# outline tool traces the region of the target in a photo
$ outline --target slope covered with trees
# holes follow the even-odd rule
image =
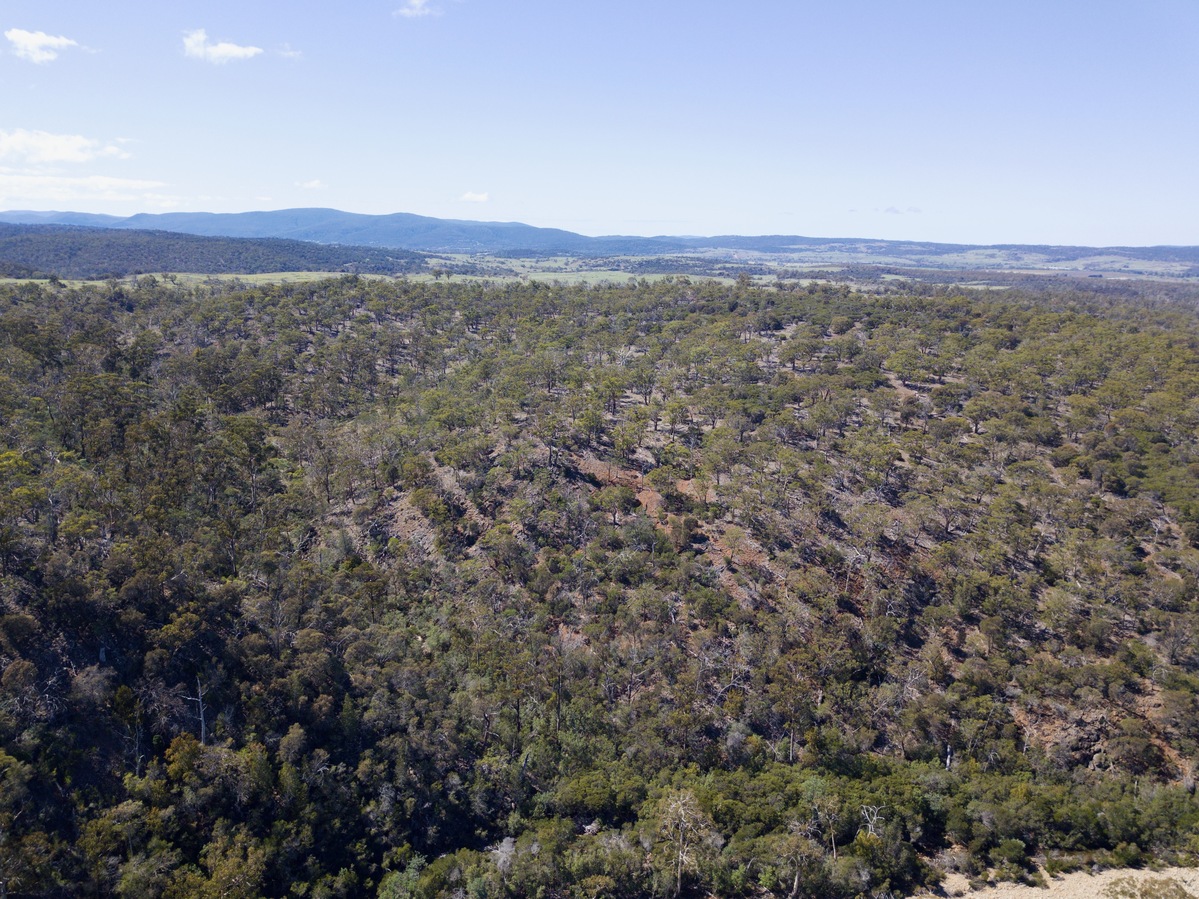
[[[352,272],[383,274],[413,273],[426,268],[424,255],[403,250],[317,244],[298,240],[270,238],[250,239],[199,236],[161,231],[124,231],[90,227],[58,225],[17,225],[0,223],[0,275],[16,277],[47,276],[75,279],[98,279],[157,272],[183,272],[203,274],[252,274],[291,271]]]
[[[1193,764],[1199,751],[1199,324],[1192,303],[1113,298],[1063,289],[1053,294],[897,289],[865,296],[839,286],[764,289],[683,279],[616,286],[417,284],[344,278],[305,285],[176,287],[158,282],[0,286],[0,887],[10,895],[227,896],[879,896],[908,893],[947,870],[1027,878],[1036,858],[1054,867],[1194,859],[1199,843]]]

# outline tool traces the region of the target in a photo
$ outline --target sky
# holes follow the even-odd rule
[[[356,0],[343,4],[305,0],[113,0],[0,0],[0,209],[68,210],[122,215],[174,211],[231,212],[317,206],[371,214],[406,212],[446,218],[522,222],[590,234],[781,234],[973,243],[1109,245],[1199,244],[1199,0],[1009,0],[983,3],[970,0],[687,0]]]

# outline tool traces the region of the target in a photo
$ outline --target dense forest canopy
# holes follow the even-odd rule
[[[293,271],[345,272],[385,274],[414,273],[427,269],[427,256],[404,250],[354,246],[333,246],[297,240],[272,238],[245,239],[138,230],[125,231],[81,226],[0,224],[0,277],[51,277],[73,279],[101,279],[164,272],[183,272],[201,274],[251,274]]]
[[[880,896],[906,894],[952,870],[1012,878],[1082,864],[1194,859],[1199,845],[1194,769],[1199,747],[1199,325],[1193,304],[1059,287],[1052,292],[889,288],[867,295],[837,284],[764,288],[678,278],[616,286],[428,284],[343,278],[300,285],[182,287],[152,278],[84,286],[0,285],[0,890],[8,895],[187,896]]]

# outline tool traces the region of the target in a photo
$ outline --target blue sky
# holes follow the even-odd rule
[[[401,212],[559,227],[590,234],[793,234],[980,243],[1199,244],[1199,2],[1192,0],[995,2],[864,0],[818,3],[801,0],[612,0],[601,4],[563,0],[359,0],[350,4],[272,0],[82,3],[77,0],[3,0],[0,14],[0,209],[67,209],[92,212],[237,211],[319,205],[366,213]]]

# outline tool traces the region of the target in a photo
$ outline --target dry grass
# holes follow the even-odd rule
[[[1077,872],[1045,878],[1047,886],[1041,887],[1004,883],[972,889],[967,878],[959,874],[952,874],[947,877],[938,894],[924,894],[930,896],[965,897],[969,899],[1199,899],[1199,869],[1173,868],[1160,871],[1120,870],[1103,871],[1096,874]]]

